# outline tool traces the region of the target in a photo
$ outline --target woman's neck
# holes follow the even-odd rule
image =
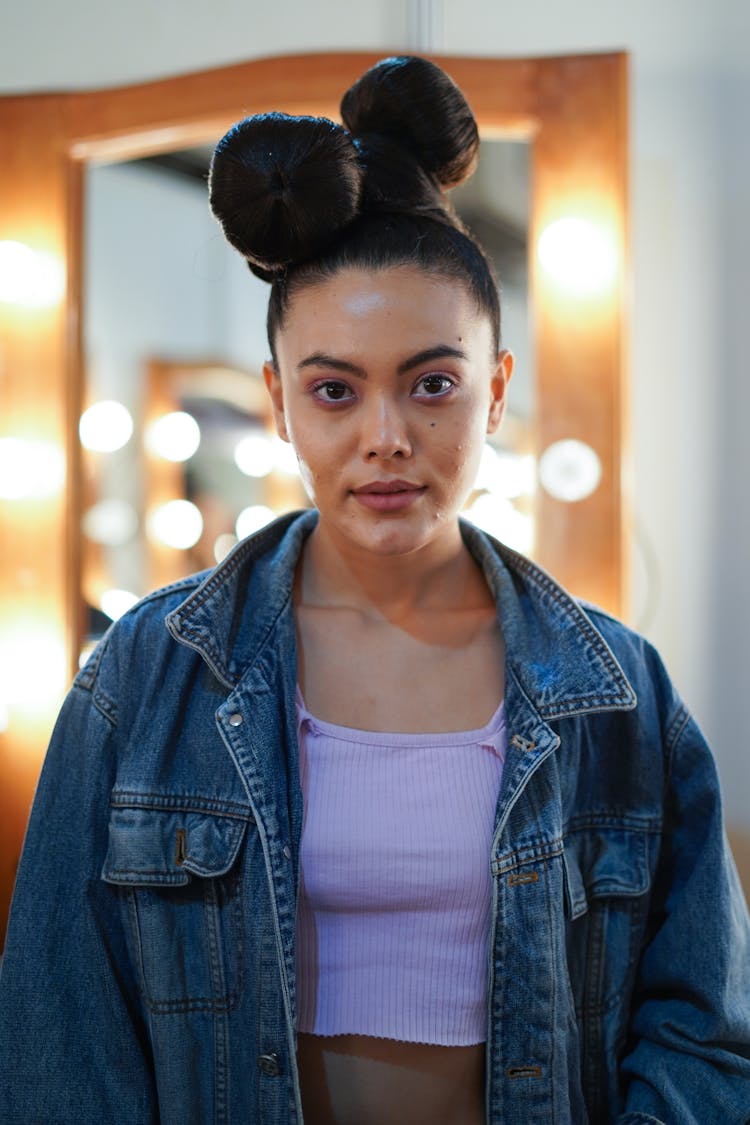
[[[491,602],[491,595],[481,572],[464,543],[457,523],[454,534],[446,535],[419,550],[406,555],[389,556],[377,555],[340,542],[319,525],[307,540],[298,577],[297,598],[305,606],[350,608],[372,618],[384,618],[395,624],[405,621],[412,615],[438,610],[445,611],[481,608]]]

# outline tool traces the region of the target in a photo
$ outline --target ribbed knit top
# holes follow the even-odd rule
[[[469,1045],[486,1040],[486,990],[491,898],[490,850],[505,750],[505,730],[502,702],[484,729],[440,734],[405,734],[362,731],[322,721],[311,715],[298,691],[297,706],[301,779],[304,801],[297,935],[298,1031],[322,1035],[357,1034],[430,1044]]]

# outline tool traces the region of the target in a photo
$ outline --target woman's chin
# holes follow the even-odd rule
[[[443,540],[456,535],[458,526],[457,516],[446,519],[440,514],[435,513],[429,518],[415,518],[404,515],[370,515],[365,519],[342,520],[330,521],[321,513],[319,527],[322,534],[343,549],[383,558],[409,556]]]

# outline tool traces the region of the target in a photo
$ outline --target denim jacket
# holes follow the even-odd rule
[[[295,1055],[295,916],[302,809],[295,725],[296,654],[291,580],[302,543],[317,518],[312,513],[288,515],[241,544],[215,571],[155,592],[113,627],[78,676],[64,706],[44,766],[20,865],[0,982],[0,1120],[6,1125],[211,1125],[297,1125],[302,1119]],[[464,524],[462,531],[496,598],[507,650],[505,702],[509,741],[490,857],[493,891],[487,1006],[487,1120],[490,1125],[646,1125],[744,1125],[750,1121],[750,930],[747,912],[723,835],[717,778],[710,752],[648,643],[605,614],[577,603],[536,566]]]

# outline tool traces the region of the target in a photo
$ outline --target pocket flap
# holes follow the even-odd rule
[[[120,807],[111,811],[109,826],[109,843],[102,874],[104,880],[114,884],[175,886],[188,884],[191,876],[213,877],[225,874],[235,862],[247,824],[243,819],[191,811]]]
[[[573,831],[566,837],[564,856],[567,901],[569,916],[574,918],[585,912],[588,899],[607,896],[637,896],[643,894],[649,887],[648,833],[634,830],[593,827]]]
[[[567,916],[572,920],[587,912],[587,900],[584,882],[574,851],[566,848],[563,854],[564,870],[564,887]]]

